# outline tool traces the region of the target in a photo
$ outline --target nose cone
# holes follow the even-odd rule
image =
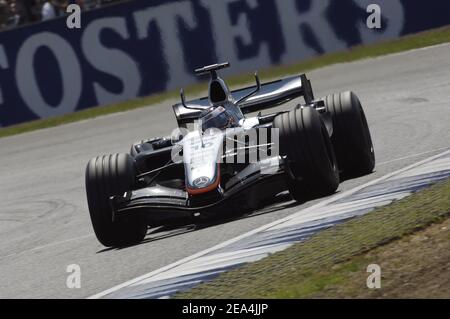
[[[189,133],[185,138],[183,145],[183,157],[185,168],[186,184],[186,188],[189,195],[196,195],[206,193],[211,191],[217,189],[220,183],[220,169],[218,161],[220,157],[222,148],[223,135],[220,131],[214,134],[209,135],[207,134],[202,136],[199,131]]]

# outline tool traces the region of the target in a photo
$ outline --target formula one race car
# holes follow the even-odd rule
[[[146,235],[148,227],[166,225],[178,220],[195,220],[254,210],[266,205],[268,200],[287,190],[294,200],[302,201],[335,193],[341,179],[372,173],[375,163],[374,151],[367,122],[358,97],[352,92],[333,94],[321,99],[314,99],[311,83],[304,74],[262,84],[255,73],[256,85],[231,92],[226,84],[217,74],[217,70],[228,67],[228,62],[208,66],[195,70],[196,75],[210,74],[208,97],[187,102],[181,90],[181,102],[172,106],[179,126],[170,137],[148,139],[132,145],[130,154],[116,154],[97,157],[90,160],[86,169],[86,193],[92,224],[97,237],[104,246],[122,246],[140,242]],[[249,113],[281,105],[303,96],[304,104],[294,103],[290,110],[251,117],[243,116]]]

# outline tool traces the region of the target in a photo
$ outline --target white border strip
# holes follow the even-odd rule
[[[402,173],[446,155],[450,154],[450,150],[449,150],[398,170],[347,191],[343,192],[321,202],[301,210],[288,216],[265,225],[219,244],[173,263],[143,275],[130,280],[106,290],[89,297],[87,299],[99,299],[128,286],[135,284],[139,282],[188,262],[214,251],[221,249],[242,239],[266,230],[281,223],[285,222],[316,209],[323,207],[333,202],[353,194],[363,189]]]

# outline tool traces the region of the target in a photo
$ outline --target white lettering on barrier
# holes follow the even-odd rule
[[[300,26],[308,26],[318,40],[325,52],[334,52],[343,50],[347,48],[345,42],[341,41],[333,28],[326,18],[325,15],[327,9],[330,4],[330,0],[316,1],[311,1],[311,6],[307,12],[300,13],[297,8],[295,0],[279,0],[275,2],[279,13],[279,20],[282,28],[283,36],[286,48],[285,53],[281,60],[285,63],[292,62],[318,55],[312,48],[307,47],[300,33]],[[404,12],[402,4],[399,0],[393,0],[391,1],[380,1],[380,6],[387,7],[383,12],[389,23],[384,28],[383,32],[369,29],[366,24],[366,19],[362,19],[356,26],[360,34],[362,43],[372,43],[379,40],[398,37],[401,33],[404,23]],[[361,0],[353,2],[364,11],[373,0]]]
[[[138,95],[141,84],[141,78],[137,64],[130,56],[121,50],[113,48],[108,48],[102,45],[101,38],[102,31],[106,29],[112,30],[126,40],[131,37],[127,29],[125,18],[119,17],[114,17],[110,18],[105,18],[92,21],[86,28],[83,34],[81,43],[83,52],[86,58],[93,67],[101,71],[114,76],[120,80],[122,84],[122,91],[118,93],[111,92],[95,81],[93,84],[97,100],[99,104],[108,104],[135,97]]]
[[[322,48],[326,52],[342,50],[346,48],[345,43],[337,38],[333,29],[325,17],[325,12],[329,5],[330,0],[314,1],[310,2],[311,8],[306,12],[300,13],[297,8],[296,0],[275,1],[279,14],[279,20],[282,28],[283,36],[286,48],[284,56],[282,58],[283,62],[292,62],[318,55],[312,48],[307,47],[300,33],[300,26],[308,26],[312,30],[319,41]]]
[[[245,14],[241,14],[238,19],[236,25],[232,25],[229,13],[229,5],[240,0],[231,0],[217,1],[201,0],[202,5],[207,8],[211,16],[211,20],[215,43],[215,50],[218,61],[229,61],[233,67],[233,71],[243,71],[254,70],[271,64],[267,44],[261,44],[259,50],[259,54],[249,59],[239,59],[236,41],[238,38],[246,45],[251,45],[253,36],[250,32],[248,18]],[[247,2],[250,8],[255,8],[254,1],[242,0]]]
[[[181,43],[181,39],[177,22],[181,19],[191,30],[197,26],[191,2],[178,2],[155,7],[150,7],[147,9],[138,11],[134,13],[134,17],[137,30],[138,39],[144,39],[148,37],[148,30],[150,22],[155,21],[159,29],[163,43],[163,51],[166,61],[169,79],[165,89],[173,89],[182,85],[192,83],[196,80],[192,75],[192,70],[186,70],[186,66],[184,62],[184,58],[183,49]]]
[[[39,117],[44,118],[74,112],[76,108],[81,95],[82,85],[81,68],[77,57],[70,44],[63,38],[56,34],[48,32],[41,32],[31,36],[24,42],[19,51],[17,57],[15,75],[19,92],[21,96],[30,109]],[[46,47],[51,51],[58,63],[62,81],[62,98],[58,105],[50,105],[44,100],[37,82],[34,66],[34,60],[36,52],[40,47]]]
[[[101,33],[107,29],[118,34],[125,40],[131,40],[125,17],[107,17],[94,20],[84,29],[81,39],[83,57],[78,57],[69,42],[60,36],[49,32],[43,32],[31,35],[21,46],[17,55],[17,62],[14,66],[18,90],[23,101],[40,118],[73,112],[78,106],[82,88],[92,84],[82,85],[82,72],[79,61],[84,57],[97,70],[111,75],[121,81],[122,87],[119,92],[111,92],[111,88],[96,82],[92,83],[98,105],[107,104],[138,96],[142,82],[141,75],[138,64],[130,55],[118,48],[105,47],[101,41]],[[248,10],[258,10],[260,3],[254,0],[235,0],[213,1],[201,0],[200,4],[209,12],[212,32],[214,36],[214,51],[220,61],[230,60],[233,67],[230,72],[237,73],[267,67],[272,64],[268,54],[269,43],[261,43],[255,56],[248,58],[241,58],[237,44],[239,40],[244,46],[250,46],[255,36],[250,32]],[[165,89],[173,89],[196,81],[185,62],[185,57],[192,52],[184,52],[179,27],[180,25],[192,29],[198,26],[192,2],[184,1],[171,3],[136,11],[132,15],[136,28],[138,41],[147,38],[149,25],[154,22],[160,31],[163,44],[161,48],[148,48],[155,50],[162,50],[165,57],[169,79]],[[294,62],[318,54],[315,50],[309,47],[302,35],[301,28],[307,26],[325,52],[339,51],[346,48],[345,42],[339,38],[325,14],[331,0],[312,1],[307,11],[300,12],[294,0],[277,0],[275,3],[278,14],[274,13],[273,19],[266,23],[280,23],[282,32],[279,36],[284,39],[285,49],[280,61],[282,63]],[[41,47],[46,47],[56,57],[62,76],[63,97],[58,105],[49,105],[43,96],[37,81],[33,63],[36,51]],[[368,29],[364,16],[355,26],[363,43],[370,43],[383,39],[394,38],[401,34],[404,23],[404,9],[400,0],[378,1],[383,11],[383,31]],[[248,7],[232,20],[230,6],[237,3]],[[372,0],[360,0],[352,2],[365,13]],[[5,51],[0,49],[0,68],[10,68]],[[0,87],[0,105],[4,98]],[[85,76],[85,81],[96,81]],[[151,74],[151,70],[141,70]]]

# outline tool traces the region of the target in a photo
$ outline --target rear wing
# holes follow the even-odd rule
[[[304,73],[302,75],[290,77],[262,84],[260,90],[255,94],[244,101],[239,106],[244,114],[271,108],[288,102],[299,97],[304,97],[306,104],[311,104],[314,98],[310,82]],[[187,107],[180,103],[173,105],[174,112],[180,127],[186,127],[187,124],[195,121],[200,115],[203,109],[210,107],[209,101],[207,97],[202,98],[185,102]],[[247,95],[256,89],[256,85],[232,91],[231,94],[236,101]]]

